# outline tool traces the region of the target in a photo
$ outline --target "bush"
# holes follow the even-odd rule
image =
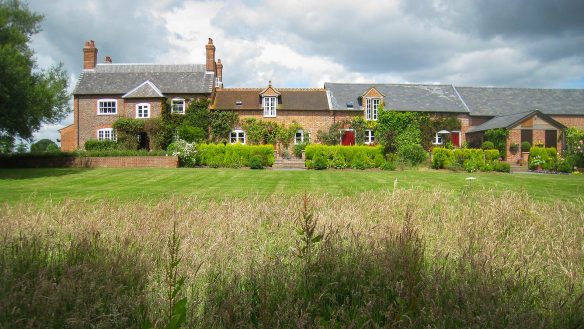
[[[302,151],[303,153],[307,145],[307,143],[301,143],[294,145],[294,147],[293,152],[295,157],[300,158],[302,157]]]
[[[132,150],[110,149],[104,150],[89,150],[91,151],[83,150],[75,151],[71,156],[86,157],[109,157],[132,156],[166,156],[168,152],[160,150],[156,151],[140,150]],[[57,153],[65,156],[70,153]]]
[[[521,143],[521,151],[524,152],[529,152],[532,146],[531,145],[528,141],[525,141]]]
[[[454,155],[454,151],[449,149],[443,148],[434,148],[432,151],[433,156],[432,157],[432,168],[437,169],[441,169],[446,168],[452,165],[455,161]]]
[[[490,141],[486,141],[482,143],[481,149],[486,150],[490,150],[495,149],[494,143]]]
[[[312,162],[310,169],[314,169],[319,170],[326,169],[328,165],[324,156],[325,155],[319,154],[315,156]]]
[[[381,166],[384,161],[383,154],[382,155],[383,148],[380,146],[329,146],[317,144],[312,144],[305,147],[306,164],[307,168],[312,168],[308,166],[308,161],[311,161],[311,166],[315,168],[315,161],[316,157],[322,157],[327,165],[327,167],[340,169],[345,168],[366,169]]]
[[[469,159],[469,160],[464,161],[463,165],[466,171],[470,173],[475,172],[480,168],[481,164],[477,162],[473,159]]]
[[[37,142],[30,145],[30,152],[32,153],[36,153],[51,152],[51,150],[55,151],[55,149],[58,150],[58,147],[55,142],[52,141],[48,139],[42,139]]]
[[[197,152],[195,144],[179,139],[168,146],[167,151],[168,155],[178,156],[179,160],[179,165],[185,167],[191,167],[195,166],[196,162],[196,152]]]
[[[250,157],[249,165],[251,169],[264,169],[264,166],[261,157],[257,155]]]
[[[183,125],[178,128],[178,134],[179,138],[188,142],[201,142],[205,140],[207,136],[206,132],[201,128],[187,125]]]
[[[412,166],[418,166],[426,160],[428,156],[426,152],[421,145],[417,144],[408,145],[402,146],[398,149],[398,153],[399,157],[407,162]]]
[[[273,145],[253,145],[231,144],[199,144],[197,147],[198,152],[196,162],[197,165],[207,166],[215,168],[224,167],[238,168],[244,166],[251,167],[251,158],[256,157],[260,159],[263,167],[271,167],[274,162],[274,149]]]
[[[485,161],[488,163],[498,160],[500,158],[500,154],[499,150],[495,149],[486,149],[488,150],[484,150]]]
[[[510,168],[511,168],[509,163],[501,161],[496,161],[493,167],[495,171],[500,172],[510,173]]]
[[[96,140],[87,140],[84,145],[84,147],[86,151],[100,150],[115,150],[119,148],[119,146],[116,141],[110,140],[104,140],[100,141]]]
[[[573,162],[569,159],[563,159],[558,162],[557,171],[567,173],[571,173],[573,170]]]
[[[117,141],[120,146],[125,149],[132,150],[138,149],[139,145],[139,139],[138,135],[144,130],[144,120],[140,119],[126,118],[119,118],[113,123],[112,128],[116,131]]]
[[[555,170],[557,167],[557,154],[556,148],[532,147],[530,150],[529,161],[528,166],[531,170],[535,169],[539,166],[545,170]]]

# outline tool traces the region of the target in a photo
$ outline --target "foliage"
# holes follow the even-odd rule
[[[495,149],[487,149],[483,151],[485,158],[485,160],[487,163],[495,161],[499,159],[500,157],[500,155],[499,150]]]
[[[264,169],[264,167],[261,156],[255,155],[251,157],[249,161],[249,165],[251,169]]]
[[[198,128],[204,132],[204,137],[201,139],[207,139],[210,126],[211,125],[212,115],[209,109],[210,100],[205,97],[201,98],[198,98],[190,102],[188,106],[184,115],[182,115],[184,118],[181,125],[192,126],[190,127]]]
[[[112,140],[87,140],[84,145],[84,149],[87,151],[100,150],[115,150],[119,148],[119,146],[117,142]]]
[[[211,111],[210,114],[210,141],[217,142],[229,142],[229,137],[231,132],[235,127],[239,120],[237,113],[233,112],[225,111]]]
[[[575,128],[568,128],[565,133],[566,145],[566,157],[570,157],[573,165],[580,168],[584,168],[584,130],[580,130]]]
[[[509,135],[509,130],[502,128],[496,128],[498,129],[493,129],[485,131],[484,136],[485,140],[494,143],[494,148],[498,149],[502,158],[506,158],[506,145],[507,139]]]
[[[433,151],[432,164],[432,168],[437,169],[447,168],[456,171],[463,169],[469,172],[475,172],[479,170],[484,171],[501,171],[496,168],[502,168],[498,159],[500,158],[499,150],[493,150],[473,149],[469,148],[452,150],[444,148],[434,148]]]
[[[92,150],[78,150],[72,153],[68,153],[64,152],[59,153],[60,156],[88,157],[109,157],[132,156],[163,156],[167,155],[166,151],[160,150],[151,151],[145,150],[136,150],[114,149],[96,149]]]
[[[122,117],[118,119],[113,123],[112,127],[115,131],[117,139],[118,144],[123,148],[129,150],[134,150],[138,149],[139,145],[139,135],[144,129],[144,120],[140,119]]]
[[[51,140],[47,139],[42,139],[30,145],[30,152],[33,153],[39,153],[48,152],[50,148],[50,146],[53,146],[53,150],[58,148],[57,144]]]
[[[327,145],[336,145],[340,144],[340,130],[345,124],[349,123],[345,121],[340,121],[331,125],[327,131],[317,130],[317,141],[322,144]]]
[[[432,142],[437,132],[442,130],[453,131],[461,131],[461,122],[456,116],[450,115],[433,115],[419,114],[418,120],[421,131],[421,142],[423,147],[429,151],[432,147]],[[450,141],[450,135],[443,135],[443,141],[444,145],[449,145]]]
[[[552,147],[553,148],[537,147],[531,147],[530,152],[528,166],[530,170],[536,169],[539,165],[544,170],[556,170],[558,161],[557,152],[556,148]]]
[[[144,126],[143,130],[148,134],[149,140],[149,150],[163,150],[167,148],[169,144],[169,140],[168,135],[173,135],[169,128],[165,123],[162,117],[157,117],[155,118],[151,118],[144,120]]]
[[[486,141],[482,143],[481,148],[481,149],[486,150],[490,150],[495,149],[494,143],[490,141]]]
[[[184,140],[188,142],[203,142],[206,138],[206,132],[202,129],[198,127],[195,127],[183,124],[178,129],[178,138]]]
[[[185,167],[191,167],[195,166],[196,162],[196,157],[197,149],[195,143],[191,143],[181,139],[178,140],[170,144],[167,149],[167,155],[178,156],[180,166]]]
[[[510,164],[506,162],[502,161],[495,161],[494,164],[494,170],[498,172],[501,172],[510,173]]]
[[[557,171],[566,173],[570,173],[573,171],[574,163],[572,159],[567,158],[565,159],[560,159],[557,166]]]
[[[330,146],[315,144],[310,144],[305,149],[306,167],[310,169],[319,169],[334,168],[341,169],[346,168],[363,169],[380,167],[384,160],[382,152],[383,148],[380,146]]]
[[[389,110],[385,110],[381,107],[379,114],[377,128],[375,137],[378,143],[384,146],[384,153],[395,153],[398,147],[397,140],[400,135],[409,128],[410,130],[407,134],[411,136],[419,136],[422,132],[415,132],[416,128],[419,129],[419,119],[420,113],[412,112],[401,112]],[[417,137],[413,137],[413,139],[417,139]]]
[[[47,70],[38,70],[36,64],[33,51],[29,46],[33,36],[40,31],[41,15],[31,12],[25,2],[14,0],[0,1],[0,130],[0,135],[7,135],[27,139],[45,123],[56,123],[66,116],[69,111],[68,78],[62,63]]]
[[[433,148],[432,153],[433,154],[432,159],[432,168],[437,169],[443,169],[448,167],[452,164],[455,163],[454,152],[453,150],[445,148]]]
[[[417,144],[407,144],[398,148],[398,154],[399,158],[407,162],[412,166],[417,166],[421,164],[428,158],[428,154],[421,145]]]
[[[529,152],[532,146],[531,145],[528,141],[525,141],[521,143],[521,151],[524,152]]]
[[[7,135],[0,135],[0,154],[7,154],[12,153],[13,150],[15,146],[15,141],[14,137]]]
[[[260,159],[263,167],[271,167],[274,162],[274,149],[273,145],[259,145],[225,144],[199,144],[198,146],[197,165],[213,167],[213,168],[226,167],[234,168],[245,167],[250,167],[252,158],[256,157]]]
[[[515,154],[519,151],[520,145],[516,143],[511,143],[510,146],[509,150],[514,154]]]
[[[362,116],[355,116],[350,123],[350,128],[355,131],[355,145],[363,145],[365,141],[365,134],[366,130],[372,130],[374,133],[377,126],[377,121],[368,121]]]
[[[302,157],[302,153],[303,153],[307,145],[310,145],[307,143],[301,143],[294,145],[294,147],[293,152],[295,157],[300,158]]]

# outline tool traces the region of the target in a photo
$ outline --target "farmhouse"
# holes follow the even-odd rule
[[[223,88],[222,60],[215,61],[215,47],[211,38],[206,47],[206,63],[181,65],[137,64],[115,64],[106,55],[104,63],[97,63],[97,49],[93,41],[86,42],[83,51],[83,69],[74,91],[74,123],[60,130],[63,150],[67,151],[82,148],[88,139],[104,140],[116,138],[112,125],[120,116],[143,119],[160,116],[163,101],[170,102],[171,113],[184,114],[190,102],[203,97],[211,99],[210,111],[235,111],[241,120],[252,118],[288,125],[298,123],[303,129],[297,132],[295,142],[316,142],[316,132],[328,130],[332,125],[340,123],[338,139],[344,145],[352,145],[358,140],[353,129],[346,123],[358,116],[369,122],[377,122],[380,109],[395,111],[424,112],[435,118],[455,118],[460,123],[456,129],[436,128],[432,144],[440,147],[448,142],[458,148],[465,144],[478,145],[482,142],[484,131],[502,127],[510,131],[506,150],[525,142],[563,149],[563,131],[568,127],[584,128],[584,90],[558,89],[459,87],[451,85],[409,84],[367,84],[326,82],[323,88],[280,88],[269,82],[266,86],[255,88]],[[233,128],[229,142],[246,143],[246,133],[240,124]],[[374,129],[365,129],[362,141],[366,144],[376,143]],[[519,160],[522,153],[510,152],[507,161]],[[148,135],[141,134],[141,143],[146,147],[148,143]]]

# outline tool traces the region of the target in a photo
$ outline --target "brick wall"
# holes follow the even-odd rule
[[[331,111],[326,110],[324,111],[304,111],[284,110],[277,111],[277,116],[273,118],[268,118],[263,116],[263,110],[235,110],[241,120],[249,118],[253,118],[266,121],[276,122],[287,126],[291,124],[295,121],[311,134],[313,141],[318,130],[327,130],[333,123],[334,118]]]
[[[143,167],[168,168],[174,168],[178,167],[178,157],[174,156],[135,156],[113,157],[66,157],[40,156],[32,157],[28,156],[20,157],[14,156],[0,159],[0,167],[3,168],[64,168],[120,168]]]
[[[74,151],[76,148],[76,128],[74,124],[72,124],[68,126],[59,130],[60,131],[61,147],[61,151],[66,152]]]
[[[507,154],[507,162],[514,163],[515,163],[522,158],[521,147],[521,130],[519,129],[512,129],[510,130],[509,131],[509,136],[507,140],[506,146]],[[513,155],[510,151],[510,146],[514,143],[515,143],[519,145],[519,150],[514,154]]]
[[[565,115],[552,115],[551,117],[555,120],[570,128],[571,127],[580,129],[584,129],[584,115],[579,115],[581,116],[575,115],[571,116]]]

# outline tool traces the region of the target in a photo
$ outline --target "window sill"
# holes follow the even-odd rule
[[[115,113],[97,113],[98,116],[111,116],[119,114],[117,112]]]

